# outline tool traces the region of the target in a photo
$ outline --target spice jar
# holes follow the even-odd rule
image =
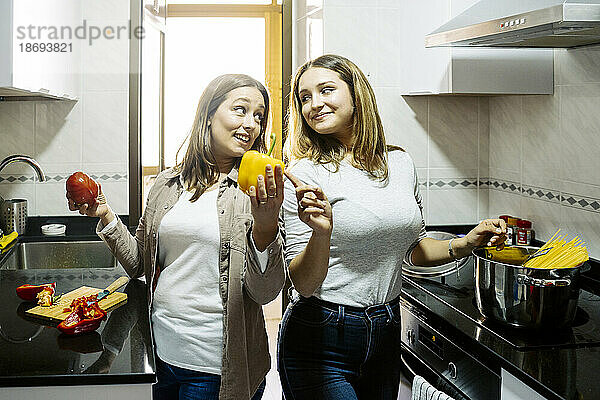
[[[513,244],[512,233],[513,235],[512,227],[509,226],[509,218],[513,218],[511,216],[507,215],[501,215],[498,217],[506,222],[507,228],[506,236],[505,245],[508,246]]]
[[[505,244],[510,245],[514,245],[516,244],[516,240],[517,224],[520,219],[516,217],[510,217],[509,215],[507,222],[507,240]]]
[[[515,240],[517,245],[530,245],[532,238],[532,225],[531,221],[525,220],[517,220],[517,226],[516,235],[514,235]]]

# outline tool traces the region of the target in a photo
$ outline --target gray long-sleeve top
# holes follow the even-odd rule
[[[404,257],[426,234],[416,171],[411,157],[406,152],[398,150],[388,153],[389,177],[385,183],[377,180],[343,160],[337,173],[332,165],[318,165],[307,159],[302,159],[291,167],[291,172],[305,183],[321,187],[332,205],[333,221],[328,273],[324,281],[314,294],[318,298],[340,304],[365,307],[390,301],[399,295],[401,290],[401,268]],[[286,247],[285,258],[288,265],[305,247],[313,231],[298,218],[295,189],[288,179],[285,184],[285,196],[283,208],[286,231]]]

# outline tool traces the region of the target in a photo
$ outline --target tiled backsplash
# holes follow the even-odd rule
[[[600,46],[578,49],[555,49],[555,70],[554,95],[544,96],[507,96],[490,98],[490,200],[489,205],[491,214],[510,214],[532,220],[538,239],[548,240],[558,228],[571,238],[578,235],[584,239],[592,257],[600,258],[600,147]]]

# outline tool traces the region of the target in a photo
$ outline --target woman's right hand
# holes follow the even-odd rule
[[[332,231],[333,223],[332,208],[326,196],[321,188],[316,186],[307,185],[288,171],[284,171],[285,175],[294,185],[298,206],[298,213],[300,220],[309,226],[313,230],[313,234],[330,236]]]
[[[67,190],[66,196],[68,203],[69,210],[74,211],[78,211],[82,215],[86,215],[92,217],[100,217],[103,221],[107,219],[112,213],[110,206],[108,205],[102,192],[102,188],[99,186],[99,194],[94,205],[90,207],[85,203],[77,206]]]

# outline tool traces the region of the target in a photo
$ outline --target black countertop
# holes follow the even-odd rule
[[[65,293],[81,286],[104,288],[120,276],[126,275],[121,266],[112,268],[23,270],[0,270],[0,361],[0,386],[45,386],[148,383],[155,382],[155,366],[146,299],[146,284],[139,280],[132,280],[124,287],[118,290],[129,294],[127,303],[109,312],[107,320],[103,322],[97,331],[78,336],[67,336],[45,322],[30,317],[23,312],[34,305],[22,301],[15,293],[15,288],[25,283],[36,284],[57,281],[57,292]]]
[[[466,270],[461,270],[459,279],[450,274],[444,284],[434,280],[403,277],[402,297],[410,303],[418,305],[420,310],[426,309],[428,321],[432,326],[450,336],[455,344],[475,358],[490,366],[494,365],[503,368],[549,399],[600,399],[600,385],[598,385],[598,372],[600,368],[600,346],[551,346],[532,349],[518,349],[482,328],[483,321],[475,322],[465,313],[460,310],[461,301],[451,300],[464,295],[464,301],[471,302],[474,295],[472,283],[466,282],[473,279],[473,272]],[[581,291],[579,306],[596,321],[600,321],[600,297],[586,291]],[[448,307],[444,299],[448,300],[459,308]],[[536,332],[524,332],[523,335],[536,335]],[[588,326],[592,329],[597,329],[596,325]],[[574,330],[574,334],[586,335]],[[463,286],[457,279],[465,281]],[[463,303],[463,308],[467,308],[467,303]]]

